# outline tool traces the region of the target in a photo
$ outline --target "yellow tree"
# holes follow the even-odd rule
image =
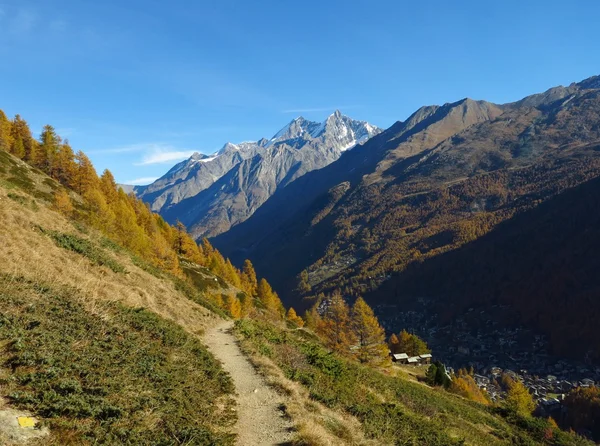
[[[13,137],[11,132],[12,126],[11,122],[2,110],[0,110],[0,149],[8,152],[12,152],[13,142]]]
[[[54,208],[61,213],[67,216],[71,216],[74,209],[70,197],[65,189],[61,188],[54,195]]]
[[[388,341],[388,345],[390,350],[392,354],[401,353],[399,348],[400,342],[397,335],[396,334],[392,334],[389,339]]]
[[[320,320],[317,324],[316,330],[327,346],[336,351],[342,353],[348,353],[350,348],[356,341],[355,335],[350,328],[350,310],[340,293],[337,290],[329,299],[325,310]]]
[[[256,296],[258,286],[256,273],[252,263],[249,259],[246,259],[242,271],[242,282],[245,287],[247,292],[252,296]]]
[[[18,115],[16,115],[12,122],[11,131],[13,145],[11,151],[14,154],[18,157],[26,160],[27,161],[31,161],[33,156],[35,155],[36,143],[31,134],[28,124]]]
[[[106,200],[107,204],[111,204],[117,201],[118,197],[118,190],[116,182],[111,172],[107,169],[105,169],[100,177],[99,187]]]
[[[245,293],[242,293],[242,294],[240,298],[241,310],[242,316],[247,316],[251,314],[254,308],[253,299],[252,297]]]
[[[258,285],[257,291],[257,295],[258,299],[262,302],[264,306],[272,315],[276,316],[280,319],[284,310],[283,306],[277,294],[272,289],[269,283],[262,277]]]
[[[459,370],[458,374],[452,378],[449,390],[466,398],[480,403],[485,405],[489,405],[490,401],[486,394],[478,386],[472,376],[463,370]]]
[[[351,315],[351,328],[357,340],[358,344],[357,357],[360,362],[366,363],[370,362],[379,363],[387,359],[387,347],[385,343],[385,333],[373,311],[363,298],[359,297],[355,302],[352,308]]]
[[[291,307],[290,307],[287,313],[286,319],[293,324],[299,327],[303,327],[304,325],[304,321],[301,317],[297,315],[296,311]]]
[[[75,160],[77,165],[77,169],[75,173],[75,190],[82,195],[92,189],[96,188],[98,181],[98,177],[91,161],[82,151],[78,151],[75,156]]]
[[[242,315],[242,311],[241,304],[238,298],[234,296],[226,295],[224,300],[224,304],[225,308],[234,319],[239,319]]]
[[[89,212],[88,221],[95,227],[102,230],[106,233],[111,234],[114,232],[115,214],[106,202],[106,200],[99,190],[95,189],[91,189],[84,194],[84,197],[88,206]]]
[[[67,187],[74,188],[74,181],[77,169],[77,166],[74,159],[74,153],[67,141],[66,143],[60,144],[53,163],[53,169],[52,176],[62,184]]]
[[[314,305],[313,307],[305,312],[304,317],[306,327],[307,327],[315,331],[316,331],[319,324],[321,320],[321,318],[317,310],[317,305]]]
[[[413,355],[412,346],[412,335],[403,329],[399,334],[397,338],[398,338],[398,353],[406,353],[411,356]]]
[[[536,406],[533,398],[526,387],[518,380],[509,379],[505,381],[508,386],[507,395],[505,401],[505,405],[510,409],[522,415],[531,415]]]

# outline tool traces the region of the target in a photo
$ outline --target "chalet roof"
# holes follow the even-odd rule
[[[409,357],[408,360],[409,363],[415,363],[419,362],[420,358],[417,356],[413,357]]]
[[[428,353],[426,354],[419,355],[419,357],[424,359],[425,358],[432,358],[432,355]]]
[[[407,359],[409,358],[407,354],[405,353],[397,353],[392,355],[394,359],[398,360],[401,359]]]

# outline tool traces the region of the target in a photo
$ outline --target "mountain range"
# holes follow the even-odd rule
[[[372,303],[409,301],[422,296],[413,282],[412,291],[400,287],[406,271],[482,237],[500,224],[536,207],[547,200],[600,175],[600,78],[596,77],[565,87],[556,87],[513,103],[496,104],[468,99],[445,105],[422,107],[406,120],[397,123],[324,168],[310,172],[273,194],[248,220],[213,239],[214,245],[235,261],[247,257],[280,290],[284,300],[297,306],[303,297],[305,308],[313,304],[319,293],[341,289],[347,296],[367,295]],[[516,318],[554,338],[564,325],[532,322],[531,311],[544,305],[545,294],[531,296],[532,302],[512,301]],[[592,305],[588,315],[595,314],[600,304],[597,300],[573,296],[572,305]],[[437,289],[429,296],[449,306],[448,293]],[[557,307],[550,306],[546,319],[564,321]],[[506,287],[518,288],[518,276],[508,276]],[[588,332],[579,338],[591,346],[592,338]],[[488,295],[473,293],[473,299],[486,299]],[[522,268],[536,269],[533,260]],[[528,287],[544,285],[535,281]],[[436,269],[436,278],[445,273]],[[534,242],[528,249],[537,249]],[[580,326],[590,326],[586,320]]]
[[[365,142],[382,130],[366,122],[354,120],[336,111],[322,123],[309,121],[301,117],[296,118],[269,139],[237,144],[227,143],[216,153],[210,156],[197,153],[175,166],[162,177],[150,185],[134,188],[136,195],[150,204],[152,210],[158,212],[169,222],[181,221],[196,238],[219,235],[248,218],[279,188],[284,187],[306,173],[326,166],[335,161],[346,151]]]

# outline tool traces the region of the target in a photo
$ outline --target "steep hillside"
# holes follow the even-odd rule
[[[49,430],[49,435],[34,444],[87,444],[93,441],[108,444],[173,444],[173,437],[192,444],[234,444],[231,428],[235,422],[232,382],[196,336],[221,318],[182,292],[179,279],[146,263],[93,230],[50,209],[53,190],[62,187],[36,170],[0,151],[0,251],[0,374],[1,380],[0,413],[8,406],[23,411],[31,411]],[[0,442],[11,444],[4,431],[0,427]]]
[[[203,265],[194,262],[184,254],[198,254],[181,231],[174,231],[171,242],[179,254],[177,265],[162,262],[153,254],[144,260],[130,248],[118,244],[106,236],[100,212],[90,206],[90,190],[82,198],[37,169],[0,150],[0,250],[0,420],[0,443],[9,445],[22,443],[16,416],[34,417],[43,428],[26,430],[42,445],[119,444],[211,445],[216,444],[285,444],[290,441],[313,445],[386,444],[408,441],[417,444],[545,444],[588,445],[587,441],[559,430],[548,421],[472,402],[443,390],[414,382],[386,362],[377,368],[358,364],[351,349],[338,354],[328,351],[311,331],[297,328],[304,322],[288,314],[288,322],[281,321],[281,305],[266,281],[257,282],[250,263],[239,276],[207,243],[202,246]],[[227,329],[234,322],[224,321],[222,308],[233,316],[249,315],[235,327],[246,351],[274,387],[267,387],[264,378],[252,368]],[[137,210],[148,231],[154,227],[144,211]],[[220,268],[228,277],[215,275]]]
[[[600,139],[600,130],[597,125],[600,108],[599,90],[585,88],[583,83],[526,99],[520,103],[499,106],[467,100],[441,107],[423,107],[404,123],[400,122],[326,168],[308,174],[280,190],[246,222],[213,240],[231,258],[248,257],[282,290],[293,290],[296,276],[305,268],[314,291],[329,290],[336,287],[357,293],[375,288],[391,272],[400,270],[416,259],[451,249],[486,232],[499,222],[599,173],[597,143]],[[290,292],[283,296],[292,300]]]
[[[600,178],[596,178],[577,187],[570,189],[530,210],[500,224],[486,235],[455,250],[412,265],[404,271],[394,276],[370,296],[372,301],[391,302],[403,307],[418,297],[426,296],[432,300],[432,313],[439,314],[439,324],[444,325],[466,312],[468,308],[475,308],[494,318],[493,306],[509,305],[513,312],[515,321],[546,335],[554,349],[554,353],[575,358],[600,359],[600,333],[597,327],[600,311],[597,298],[600,294],[600,284],[598,280],[600,240]]]
[[[182,221],[196,238],[217,235],[245,220],[257,210],[279,187],[283,187],[306,173],[323,167],[338,159],[343,153],[380,132],[377,128],[365,122],[353,120],[336,111],[322,123],[312,122],[300,117],[292,121],[269,140],[236,144],[228,143],[217,153],[209,157],[197,154],[172,168],[167,174],[149,186],[135,189],[138,196],[150,204],[153,210],[159,212],[170,222]]]

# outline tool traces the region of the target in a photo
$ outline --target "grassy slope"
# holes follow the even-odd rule
[[[4,276],[0,280],[0,341],[3,345],[2,357],[3,391],[12,405],[20,409],[28,409],[43,417],[53,433],[52,441],[58,444],[80,444],[88,442],[103,444],[230,444],[233,438],[226,430],[235,420],[230,394],[234,390],[231,381],[201,343],[178,326],[142,308],[135,309],[116,303],[99,304],[90,308],[84,297],[72,290],[44,287],[38,282]]]
[[[231,425],[231,384],[212,357],[195,337],[216,320],[204,293],[236,292],[199,267],[186,267],[196,286],[172,277],[140,261],[101,236],[49,209],[47,202],[58,185],[40,173],[0,152],[0,248],[0,396],[10,397],[13,405],[32,410],[52,428],[48,444],[84,444],[94,438],[100,443],[151,444],[226,444],[232,440],[227,428]],[[542,426],[530,426],[523,420],[508,421],[485,408],[446,393],[395,377],[390,377],[327,355],[319,345],[295,332],[288,332],[246,321],[238,325],[238,332],[246,338],[245,345],[269,371],[272,380],[288,395],[288,410],[299,429],[300,438],[311,444],[459,444],[463,440],[468,444],[539,444]],[[571,437],[562,436],[557,444],[577,444]]]
[[[281,388],[296,400],[290,414],[297,419],[301,437],[309,444],[389,444],[412,445],[450,445],[454,444],[485,445],[519,444],[524,445],[550,444],[573,445],[590,443],[550,427],[545,420],[519,417],[505,413],[500,409],[483,406],[442,390],[396,376],[389,370],[376,371],[328,353],[309,333],[303,330],[284,330],[265,323],[245,320],[236,322],[236,331],[246,349]],[[357,433],[356,420],[361,424]]]
[[[61,186],[38,171],[0,151],[0,320],[0,395],[16,408],[31,410],[52,428],[47,444],[85,444],[93,441],[102,444],[228,444],[234,441],[229,429],[235,420],[232,384],[218,363],[199,341],[198,336],[219,317],[212,313],[206,293],[236,292],[205,272],[206,277],[220,285],[202,293],[182,280],[168,275],[137,259],[96,232],[53,211],[49,206],[53,191]]]

